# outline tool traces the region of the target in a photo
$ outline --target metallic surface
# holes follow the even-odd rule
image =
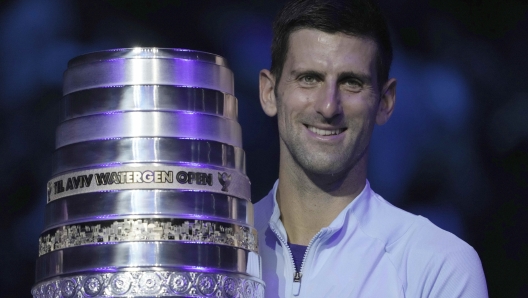
[[[153,58],[152,59],[138,58],[124,59],[116,59],[104,60],[81,64],[77,64],[68,68],[64,73],[63,86],[63,94],[65,95],[80,90],[103,87],[129,85],[159,85],[188,86],[212,89],[231,94],[234,94],[234,84],[233,73],[226,67],[211,63],[197,60]]]
[[[173,217],[193,219],[213,220],[243,225],[254,225],[253,205],[246,200],[222,194],[203,192],[155,190],[125,190],[116,192],[101,192],[81,194],[64,198],[47,204],[45,211],[45,231],[61,225],[79,223],[97,218],[106,219],[116,219],[131,215],[140,216],[150,215],[154,217]]]
[[[234,169],[245,174],[245,152],[240,148],[212,141],[171,138],[123,138],[81,142],[58,148],[54,153],[52,161],[52,172],[54,176],[72,170],[93,167],[102,167],[112,164],[119,165],[119,164],[139,162],[144,163],[190,163],[224,167]]]
[[[137,47],[135,48],[123,48],[100,51],[89,53],[75,57],[68,62],[68,68],[84,64],[102,61],[139,58],[144,59],[158,58],[191,60],[216,64],[220,66],[228,67],[227,62],[224,58],[218,55],[206,52],[186,49],[171,48],[141,47]]]
[[[61,249],[86,245],[110,243],[153,241],[159,241],[182,242],[186,243],[193,242],[205,244],[217,244],[246,249],[258,253],[257,237],[256,230],[250,227],[233,224],[207,220],[192,220],[176,218],[152,217],[134,217],[107,219],[95,218],[90,221],[77,224],[63,226],[43,232],[39,238],[39,256]]]
[[[124,271],[105,273],[92,272],[84,274],[52,279],[36,285],[31,292],[34,297],[45,298],[102,297],[141,297],[199,297],[264,298],[264,285],[261,280],[244,275],[225,273],[213,273],[185,270],[163,270],[156,268],[149,268],[144,270]]]
[[[148,163],[144,164],[128,164],[121,166],[114,166],[69,172],[65,174],[53,177],[48,183],[47,196],[49,202],[69,196],[85,193],[139,189],[155,189],[204,191],[227,194],[250,201],[250,182],[247,176],[237,171],[225,168],[212,166],[203,166],[199,164],[173,165]]]
[[[36,283],[31,292],[34,298],[129,297],[213,297],[264,298],[264,290],[253,210],[250,200],[250,182],[245,173],[245,157],[234,89],[233,75],[224,58],[213,54],[189,50],[154,48],[134,48],[103,51],[79,56],[70,60],[64,75],[60,117],[61,123],[57,126],[52,179],[48,182],[44,229],[39,240],[39,255],[36,266]]]
[[[208,272],[226,272],[246,274],[259,278],[260,273],[255,271],[253,267],[260,264],[258,254],[242,249],[228,246],[194,243],[187,243],[163,241],[146,241],[144,242],[129,242],[109,244],[97,244],[68,248],[55,251],[43,255],[37,259],[36,268],[36,282],[59,275],[76,274],[93,270],[111,272],[123,268],[160,267],[185,269],[186,268],[208,268]]]
[[[71,119],[61,123],[58,127],[56,133],[56,148],[79,142],[114,138],[137,137],[176,137],[216,141],[238,147],[242,147],[241,130],[239,123],[225,118],[204,114],[177,112],[136,111],[138,112],[126,112],[111,114],[101,114]]]
[[[237,100],[233,95],[210,89],[161,85],[133,85],[131,86],[122,86],[88,89],[71,93],[62,97],[61,108],[61,121],[67,120],[73,118],[102,113],[106,113],[122,111],[135,111],[140,110],[149,111],[183,111],[196,112],[216,115],[225,117],[233,120],[237,120]]]

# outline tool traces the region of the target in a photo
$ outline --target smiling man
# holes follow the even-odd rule
[[[263,110],[269,116],[277,116],[280,139],[280,159],[279,178],[269,194],[255,205],[255,225],[259,232],[259,247],[263,262],[263,276],[268,297],[487,297],[485,280],[478,254],[467,244],[452,234],[437,227],[425,218],[408,213],[391,205],[372,190],[367,180],[368,147],[375,124],[384,125],[392,114],[396,99],[396,80],[388,77],[392,56],[392,50],[387,26],[377,6],[368,0],[348,1],[299,0],[288,3],[278,15],[274,23],[271,70],[260,71],[260,99]]]

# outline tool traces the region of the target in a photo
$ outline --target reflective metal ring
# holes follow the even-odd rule
[[[98,244],[74,247],[58,250],[42,255],[37,259],[36,268],[36,281],[40,282],[46,279],[61,275],[77,274],[93,270],[103,270],[114,271],[124,268],[157,267],[183,268],[210,268],[210,272],[215,270],[226,272],[245,274],[260,278],[260,257],[254,252],[239,248],[222,245],[160,241],[145,241],[143,242],[126,242],[111,244]]]
[[[45,231],[62,225],[79,223],[101,219],[115,219],[133,215],[140,216],[149,215],[153,217],[174,217],[192,219],[204,219],[237,224],[254,226],[254,215],[253,206],[249,201],[224,194],[205,192],[161,190],[125,190],[113,192],[100,192],[79,194],[54,201],[46,205],[44,221]]]
[[[61,122],[73,118],[103,113],[107,113],[123,111],[181,111],[196,112],[216,115],[228,118],[237,121],[237,100],[233,95],[210,89],[161,85],[133,85],[131,86],[122,86],[88,89],[75,92],[66,95],[62,98],[61,105]]]
[[[233,169],[245,174],[245,154],[242,148],[237,147],[213,141],[173,138],[123,138],[81,142],[61,147],[54,152],[52,160],[52,172],[54,176],[64,172],[91,167],[97,167],[137,162],[146,163],[167,163],[200,164],[206,166],[218,166]]]
[[[160,112],[151,111],[147,112],[127,112],[111,114],[101,114],[71,119],[61,123],[57,128],[56,135],[56,149],[70,144],[87,141],[115,138],[138,137],[170,137],[209,140],[231,145],[242,148],[242,135],[240,126],[238,122],[221,117],[204,114],[177,112]]]
[[[149,163],[145,164],[138,163],[119,166],[98,168],[71,172],[53,177],[47,184],[47,199],[48,203],[61,198],[84,193],[102,192],[126,190],[143,189],[185,190],[220,193],[244,199],[250,200],[250,183],[247,176],[237,171],[226,168],[213,166],[205,167],[199,164],[189,164],[185,166]]]
[[[106,220],[98,220],[63,226],[45,231],[39,236],[39,256],[49,253],[56,250],[87,245],[110,243],[117,243],[133,241],[164,241],[190,243],[217,244],[246,249],[258,253],[257,234],[254,228],[246,226],[200,219],[191,220],[178,218],[140,217],[134,217]]]
[[[152,58],[133,58],[129,59],[114,59],[98,61],[90,63],[76,64],[70,67],[64,72],[63,87],[63,96],[76,91],[87,89],[103,87],[129,85],[158,85],[189,86],[212,89],[231,94],[234,94],[234,81],[232,71],[226,67],[211,63],[196,60]]]
[[[56,278],[39,283],[32,288],[31,293],[34,298],[48,298],[59,297],[68,298],[89,296],[94,298],[107,297],[136,297],[136,295],[152,297],[188,297],[203,296],[232,298],[236,297],[245,298],[264,298],[264,290],[265,286],[261,279],[240,274],[175,270],[166,270],[154,268],[148,268],[140,270],[111,272],[112,273],[91,272],[80,275]]]

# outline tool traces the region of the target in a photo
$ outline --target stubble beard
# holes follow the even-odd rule
[[[328,150],[324,150],[320,147],[315,150],[309,148],[302,143],[298,137],[290,135],[290,141],[286,142],[282,139],[283,145],[287,151],[297,171],[302,171],[307,176],[321,181],[326,180],[339,180],[346,177],[350,171],[354,168],[367,152],[369,148],[354,148],[354,146],[346,148],[328,148]]]
[[[281,141],[281,148],[288,157],[286,158],[292,163],[289,167],[296,172],[297,175],[305,175],[316,181],[323,181],[327,180],[336,181],[346,177],[348,174],[368,152],[368,140],[362,140],[365,136],[360,133],[357,135],[355,140],[350,140],[351,143],[347,146],[341,147],[318,145],[311,147],[300,136],[300,132],[291,125],[294,121],[291,119],[283,119],[283,127],[279,129]],[[279,112],[278,118],[285,116]],[[305,121],[308,123],[316,123],[313,121]]]

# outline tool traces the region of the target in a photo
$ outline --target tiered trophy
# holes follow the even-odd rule
[[[63,97],[61,103],[61,122],[56,131],[56,150],[53,157],[52,179],[48,183],[44,230],[39,239],[39,255],[36,266],[36,284],[31,291],[34,297],[264,297],[256,232],[253,226],[253,206],[250,201],[250,183],[245,173],[245,155],[242,149],[241,128],[237,121],[237,100],[234,96],[233,76],[224,58],[208,53],[181,49],[135,48],[104,51],[83,55],[70,60],[64,75]]]

